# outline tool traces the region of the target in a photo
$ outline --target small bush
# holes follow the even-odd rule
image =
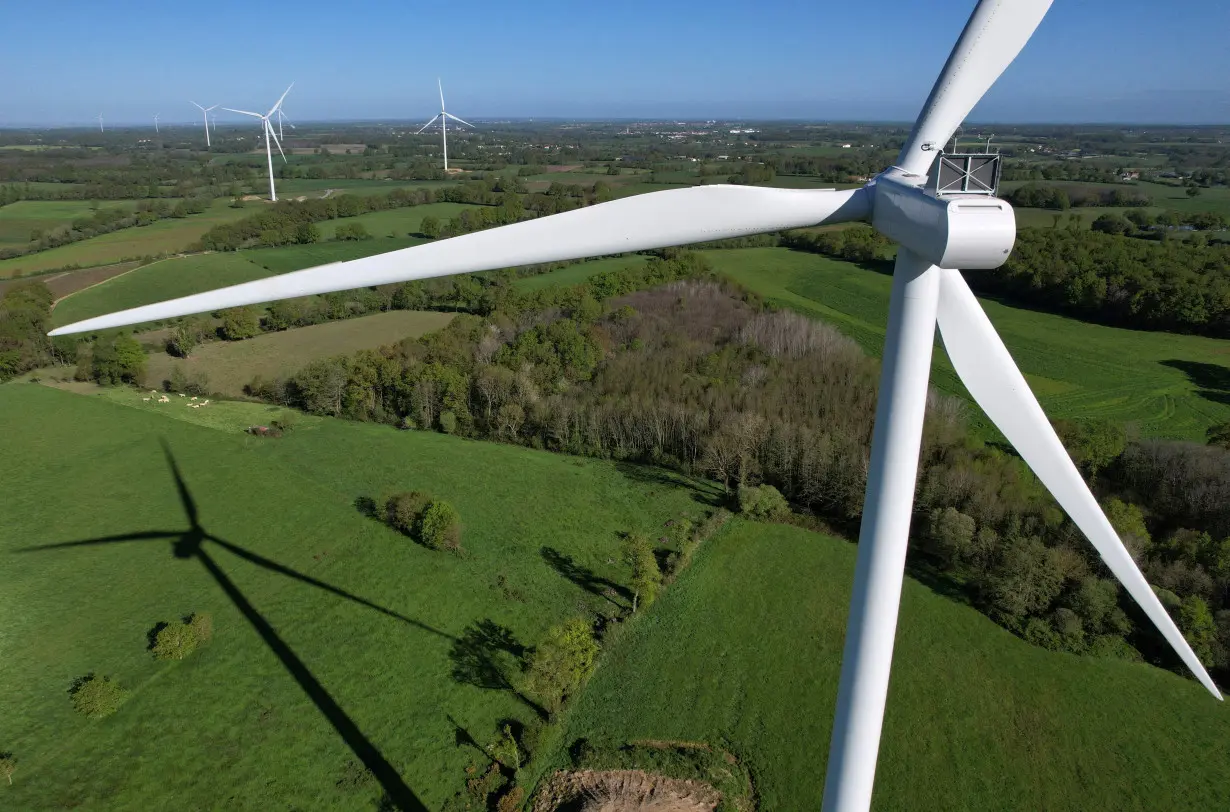
[[[162,660],[173,659],[182,660],[198,648],[211,640],[213,632],[212,617],[206,613],[194,613],[180,622],[159,624],[151,633],[152,643],[150,649],[156,659]]]
[[[182,660],[196,649],[197,645],[195,634],[186,624],[180,623],[163,624],[154,635],[154,642],[151,651],[156,659],[161,660],[173,659]]]
[[[16,769],[16,760],[14,756],[11,752],[2,752],[0,755],[0,776],[4,776],[7,780],[9,785],[12,786],[12,776]]]
[[[789,514],[789,507],[783,495],[774,487],[766,484],[758,486],[741,486],[738,491],[739,512],[751,519],[762,521],[775,521],[783,519]]]
[[[461,539],[459,514],[450,504],[442,500],[433,500],[422,513],[420,536],[423,543],[432,549],[456,552],[461,549]]]
[[[442,432],[450,435],[456,433],[457,423],[456,415],[451,411],[445,410],[439,416],[439,424]]]
[[[419,532],[419,523],[423,512],[431,501],[429,496],[420,492],[415,491],[398,493],[389,498],[386,503],[386,520],[388,524],[408,536],[417,536]]]
[[[523,788],[519,786],[513,786],[507,793],[500,797],[497,803],[497,812],[518,812],[524,799],[525,792]]]
[[[113,714],[123,703],[129,693],[110,677],[99,677],[92,673],[75,681],[69,692],[75,711],[92,718],[100,718]]]

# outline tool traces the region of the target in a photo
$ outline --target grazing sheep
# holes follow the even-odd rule
[[[210,401],[207,399],[200,404],[203,405],[207,405]]]
[[[197,401],[198,399],[197,395],[190,398],[193,401]]]
[[[183,393],[178,393],[178,396],[182,398],[187,396]]]
[[[148,402],[152,399],[149,397],[144,397],[142,400],[145,402]]]

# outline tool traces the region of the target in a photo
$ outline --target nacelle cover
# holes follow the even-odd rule
[[[872,224],[877,230],[941,268],[958,269],[994,269],[1006,262],[1015,241],[1015,218],[1012,206],[1002,199],[977,195],[954,195],[937,197],[916,186],[905,184],[889,176],[882,176],[876,181]]]

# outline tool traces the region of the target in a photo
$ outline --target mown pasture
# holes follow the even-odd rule
[[[510,649],[536,644],[547,628],[575,614],[611,610],[595,583],[624,582],[619,532],[649,532],[684,512],[697,513],[696,491],[610,463],[386,427],[307,417],[281,440],[256,439],[238,429],[270,420],[270,408],[258,404],[215,404],[190,410],[180,398],[154,405],[130,389],[89,397],[31,384],[0,388],[0,421],[20,429],[0,436],[9,475],[0,501],[3,750],[13,752],[19,766],[12,788],[5,786],[5,809],[147,809],[178,808],[370,810],[383,788],[348,765],[358,753],[389,766],[385,786],[407,808],[437,809],[464,784],[466,765],[485,759],[464,745],[463,733],[484,744],[506,717],[529,722],[536,712],[512,691],[492,686],[487,668]],[[451,501],[462,516],[466,557],[428,551],[355,510],[355,499],[384,489],[417,489]],[[183,661],[156,662],[146,650],[147,631],[190,612],[211,612],[215,636],[209,645]],[[132,693],[115,715],[88,720],[71,710],[71,681],[91,671],[114,677]],[[24,552],[24,549],[136,533],[151,538]],[[183,479],[182,496],[160,443],[165,442]],[[227,422],[208,425],[215,405],[226,405]]]
[[[172,258],[155,262],[73,294],[60,301],[52,312],[53,324],[58,326],[119,310],[270,276],[266,269],[246,259],[242,252],[203,254]]]
[[[1052,418],[1099,418],[1132,425],[1143,435],[1203,441],[1207,427],[1230,420],[1230,395],[1224,383],[1230,361],[1230,343],[1213,338],[1107,327],[982,299],[982,304],[1044,408]],[[845,261],[779,248],[712,251],[705,253],[715,269],[771,302],[832,323],[876,356],[882,352],[891,277]],[[938,342],[931,382],[942,391],[968,398]]]
[[[9,277],[15,272],[26,275],[74,265],[85,267],[115,263],[125,260],[185,251],[211,228],[217,224],[236,220],[251,213],[250,207],[232,208],[227,199],[215,199],[204,213],[179,219],[162,219],[149,225],[124,229],[33,254],[0,261],[0,277]]]
[[[294,373],[312,361],[392,344],[408,338],[415,338],[443,327],[453,318],[453,313],[393,310],[350,319],[330,322],[279,332],[265,333],[247,340],[231,342],[221,341],[202,344],[186,359],[175,358],[163,352],[151,353],[147,366],[147,380],[154,383],[169,380],[176,367],[197,380],[204,378],[208,383],[208,390],[226,396],[241,397],[245,386],[256,376],[271,379]]]
[[[32,232],[37,231],[48,233],[57,228],[70,225],[77,218],[89,217],[93,212],[94,207],[119,208],[133,209],[134,201],[105,201],[55,200],[51,201],[33,200],[22,200],[0,207],[0,247],[24,246],[31,241]]]
[[[1206,810],[1222,808],[1230,778],[1230,711],[1194,681],[1148,665],[1054,653],[1022,642],[970,607],[960,605],[912,579],[906,579],[873,804],[875,810]],[[583,695],[568,715],[555,764],[567,763],[567,748],[581,738],[596,744],[645,739],[707,742],[733,751],[751,770],[762,810],[820,809],[856,545],[795,528],[738,522],[703,548],[688,573],[612,643]]]
[[[337,228],[348,224],[361,223],[372,236],[385,237],[390,236],[401,237],[420,233],[421,223],[424,218],[430,216],[442,222],[459,215],[462,211],[477,207],[467,204],[443,202],[417,206],[389,209],[343,218],[325,221],[317,224],[323,239],[328,240],[333,238]]]

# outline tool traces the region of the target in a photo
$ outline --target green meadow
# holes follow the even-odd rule
[[[1143,435],[1203,441],[1207,427],[1230,420],[1230,397],[1221,383],[1230,359],[1230,342],[1204,337],[1107,327],[982,299],[981,303],[1045,409],[1052,418],[1099,418],[1132,425]],[[709,251],[706,255],[715,269],[771,302],[832,323],[876,356],[882,351],[891,277],[848,262],[780,248]],[[940,390],[969,399],[938,342],[931,381]]]
[[[239,428],[271,419],[270,408],[256,404],[152,404],[130,389],[89,397],[29,383],[0,387],[0,420],[23,430],[0,434],[0,450],[9,472],[0,511],[0,610],[5,615],[0,692],[5,698],[2,746],[19,760],[12,788],[4,787],[5,810],[142,810],[167,808],[371,810],[386,792],[408,809],[437,809],[464,784],[474,751],[458,744],[462,732],[480,742],[492,741],[500,719],[532,720],[536,713],[527,701],[489,681],[491,664],[540,639],[550,625],[619,601],[588,591],[595,579],[622,583],[619,532],[650,532],[671,517],[700,511],[691,488],[673,486],[614,464],[380,426],[304,417],[290,434],[277,440],[251,438]],[[388,489],[426,491],[455,505],[462,517],[465,557],[427,550],[358,512],[353,503]],[[194,612],[213,615],[213,642],[182,661],[155,661],[145,649],[152,626]],[[131,693],[115,715],[93,720],[74,713],[66,692],[77,677],[93,672],[114,678]],[[50,545],[132,534],[141,540],[41,549]],[[376,778],[356,776],[358,761],[377,765]],[[164,454],[163,443],[179,471],[180,486]]]

